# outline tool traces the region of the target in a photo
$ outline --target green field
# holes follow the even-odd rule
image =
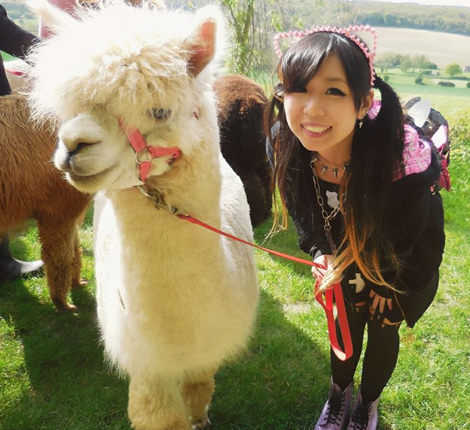
[[[12,60],[13,60],[16,58],[14,57],[9,54],[2,51],[0,51],[0,53],[2,57],[5,62]]]
[[[457,111],[464,109],[470,106],[470,88],[466,88],[465,84],[469,81],[450,79],[444,76],[435,77],[431,78],[427,77],[424,78],[424,85],[417,85],[414,81],[417,75],[413,75],[405,74],[397,70],[393,70],[386,73],[389,77],[389,83],[395,90],[402,100],[412,96],[419,96],[430,101],[432,107],[448,115],[452,115]],[[443,87],[436,84],[440,81],[448,81],[456,83],[456,87]],[[467,76],[470,78],[470,73],[463,76]]]

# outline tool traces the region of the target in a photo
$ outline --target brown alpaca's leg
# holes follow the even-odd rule
[[[71,270],[72,274],[72,288],[80,288],[87,285],[87,281],[86,281],[81,278],[82,260],[82,249],[80,245],[78,226],[78,223],[75,229],[74,240],[73,262]]]
[[[131,377],[129,391],[129,397],[128,414],[133,427],[137,430],[190,430],[191,426],[186,416],[186,411],[177,381],[172,379],[139,379]]]
[[[49,288],[50,296],[54,304],[59,311],[72,311],[77,309],[74,305],[67,304],[67,296],[72,284],[73,274],[76,269],[74,266],[74,256],[76,233],[77,226],[75,219],[68,222],[47,222],[42,220],[38,220],[38,229],[42,247],[41,252],[42,258],[45,264],[46,276]]]
[[[77,222],[79,229],[82,226],[86,216],[88,207],[87,206],[78,217]]]
[[[183,397],[190,416],[189,418],[193,429],[201,429],[205,428],[207,424],[210,424],[208,417],[208,412],[209,408],[215,388],[214,376],[216,372],[216,371],[200,372],[202,373],[188,375],[186,379],[183,381],[182,388]]]

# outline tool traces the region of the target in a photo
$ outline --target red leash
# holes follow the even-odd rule
[[[5,68],[5,71],[9,73],[13,74],[17,76],[23,76],[24,74],[23,72],[9,69],[7,68]]]
[[[353,352],[352,343],[346,312],[343,294],[340,283],[335,283],[331,289],[324,290],[326,302],[323,299],[323,294],[319,290],[321,280],[317,280],[315,284],[315,295],[316,299],[324,309],[326,315],[329,335],[331,346],[335,354],[340,360],[344,361],[350,358]],[[253,247],[285,259],[310,266],[321,268],[325,267],[311,261],[295,257],[266,248],[244,240],[213,227],[199,220],[188,215],[180,214],[176,214],[180,219],[185,220],[231,239]],[[344,346],[344,352],[340,347],[337,335],[334,312],[334,305],[336,302],[337,315]]]

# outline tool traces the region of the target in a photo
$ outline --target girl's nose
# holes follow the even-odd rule
[[[304,106],[303,112],[307,115],[311,117],[323,116],[325,114],[325,110],[323,105],[319,99],[314,97],[310,97]]]

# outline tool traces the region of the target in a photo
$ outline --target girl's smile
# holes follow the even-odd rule
[[[316,124],[304,123],[302,126],[308,136],[315,138],[316,137],[323,137],[326,133],[330,131],[332,127],[330,126],[325,126]]]

